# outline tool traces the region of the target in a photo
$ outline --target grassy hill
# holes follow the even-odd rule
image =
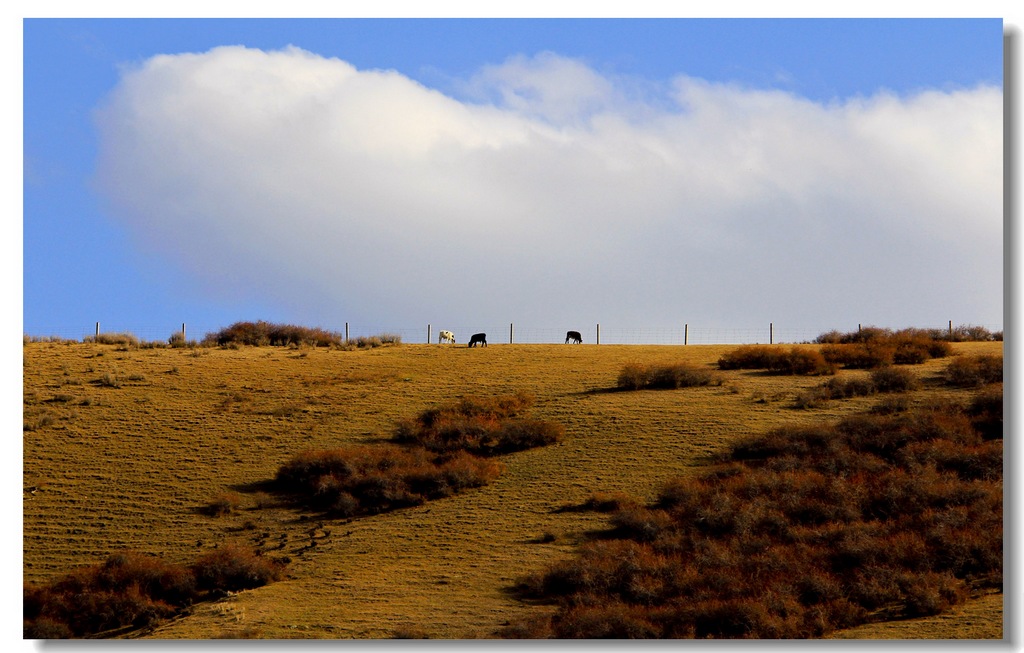
[[[519,600],[510,589],[523,575],[572,556],[589,534],[607,527],[607,515],[563,508],[582,504],[597,494],[625,493],[649,502],[672,477],[696,474],[731,442],[774,427],[831,421],[871,407],[879,398],[870,396],[820,402],[813,408],[797,408],[797,397],[823,383],[822,377],[770,375],[758,370],[717,371],[716,361],[736,346],[504,345],[470,349],[464,346],[401,345],[349,351],[325,347],[153,348],[103,344],[26,343],[24,353],[24,579],[41,584],[127,548],[183,564],[226,543],[244,544],[290,560],[284,580],[195,606],[187,616],[131,636],[163,638],[380,638],[398,635],[437,638],[491,637],[503,625],[552,608]],[[443,403],[518,393],[533,395],[532,417],[562,424],[565,436],[556,444],[500,456],[505,471],[489,485],[415,507],[355,519],[329,519],[288,505],[264,486],[285,463],[302,451],[381,443],[392,438],[397,424]],[[1001,638],[1002,595],[976,597],[952,615],[842,631],[837,637]],[[623,367],[683,363],[716,372],[715,384],[674,390],[613,391]],[[906,395],[912,404],[970,400],[975,390],[954,388],[937,381],[950,359],[934,359],[908,368],[922,383]],[[954,343],[954,354],[1002,354],[1002,342]],[[867,370],[840,370],[837,378],[866,378]]]

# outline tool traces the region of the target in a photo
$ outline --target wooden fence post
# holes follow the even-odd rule
[[[349,324],[347,321],[345,324],[345,342],[348,343],[349,339]]]
[[[599,322],[596,326],[596,344],[600,345],[600,325]]]
[[[770,322],[769,337],[769,344],[773,344],[773,323]]]
[[[98,341],[98,337],[100,332],[100,322],[96,322],[95,325],[95,337]]]
[[[182,341],[183,343],[187,342],[186,337],[186,324],[182,322],[182,327],[181,331]]]
[[[509,336],[509,344],[513,344],[514,340],[514,335],[513,331],[514,323],[510,323]]]
[[[684,345],[688,345],[688,323],[684,325]]]
[[[431,326],[428,322],[427,329],[427,341],[426,339],[427,344],[431,344],[432,340],[431,339]]]

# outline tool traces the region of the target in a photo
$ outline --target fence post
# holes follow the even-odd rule
[[[952,320],[950,320],[949,323],[949,335],[951,341],[953,337],[953,331]]]
[[[345,338],[346,344],[349,340],[349,324],[347,321],[345,324]]]
[[[95,325],[95,336],[97,340],[100,332],[100,322],[96,322]]]
[[[187,342],[186,337],[186,324],[182,322],[182,331],[181,329],[182,341],[183,343]]]
[[[513,336],[514,336],[513,330],[514,324],[515,323],[510,323],[509,338],[509,344],[513,344],[514,340]]]
[[[684,325],[684,345],[688,345],[688,323]]]
[[[600,325],[599,322],[596,326],[596,344],[600,345]]]
[[[769,337],[769,344],[773,344],[773,323],[770,322]]]
[[[427,344],[431,344],[432,340],[431,339],[431,326],[428,322],[427,329],[427,341],[426,339]]]

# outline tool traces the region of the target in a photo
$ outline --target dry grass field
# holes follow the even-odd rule
[[[470,349],[463,345],[402,345],[363,350],[269,347],[132,348],[97,344],[27,343],[24,347],[24,579],[41,583],[125,549],[155,554],[182,564],[226,542],[245,543],[291,560],[285,580],[194,607],[187,616],[131,636],[153,638],[386,638],[399,635],[439,638],[485,638],[510,621],[550,607],[523,603],[509,590],[519,576],[571,555],[589,532],[606,527],[607,515],[558,509],[582,503],[597,492],[625,492],[647,501],[671,477],[699,472],[710,456],[737,438],[777,426],[835,419],[870,407],[877,397],[833,400],[816,409],[794,409],[795,394],[822,383],[822,377],[781,376],[741,370],[721,372],[722,384],[687,389],[610,392],[623,365],[686,362],[709,369],[734,346],[504,345]],[[558,444],[502,456],[505,472],[490,485],[416,507],[350,520],[328,520],[288,507],[257,487],[299,451],[378,442],[390,437],[397,421],[459,398],[519,393],[536,397],[530,416],[563,424],[566,436]],[[1002,638],[1002,594],[974,598],[950,615],[841,631],[836,638]],[[965,402],[973,392],[929,383],[947,366],[948,358],[908,367],[925,382],[910,399],[925,404],[946,395]],[[955,354],[1002,354],[1002,342],[954,344]],[[212,517],[203,509],[218,499],[234,506],[227,514]],[[842,370],[839,377],[868,373]]]

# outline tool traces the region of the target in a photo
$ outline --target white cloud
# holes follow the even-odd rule
[[[998,325],[1002,311],[1002,97],[999,88],[932,91],[905,98],[882,94],[823,106],[781,91],[754,90],[679,76],[656,101],[642,102],[626,81],[604,77],[582,63],[549,53],[484,68],[462,87],[470,101],[459,101],[392,71],[366,71],[295,48],[272,52],[225,46],[206,53],[159,56],[127,71],[97,115],[101,148],[97,182],[112,211],[148,250],[182,265],[223,296],[253,288],[305,315],[400,324],[521,321],[547,327],[602,319],[632,325],[705,321],[733,325],[776,319],[810,327],[873,323],[891,326],[929,325],[962,315],[962,321]]]

